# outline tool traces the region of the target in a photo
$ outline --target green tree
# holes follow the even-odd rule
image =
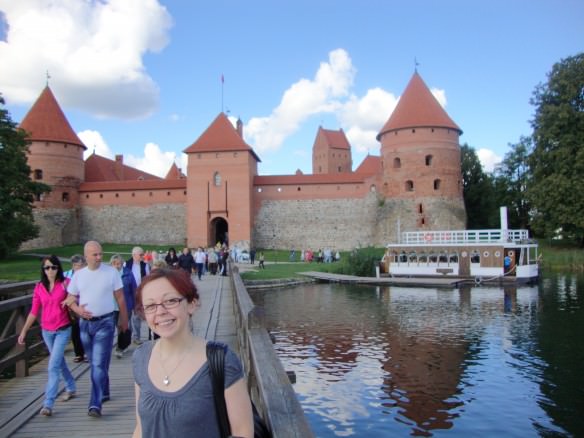
[[[10,114],[4,108],[4,99],[0,94],[0,148],[0,259],[5,257],[13,251],[17,250],[21,243],[38,235],[38,229],[33,223],[32,204],[35,197],[50,190],[49,186],[32,181],[26,155],[28,144],[26,140],[26,133],[19,129],[11,119]]]
[[[525,194],[528,186],[530,176],[529,161],[529,156],[532,146],[531,138],[522,136],[517,144],[510,144],[511,151],[505,154],[503,161],[496,166],[494,174],[494,188],[498,205],[508,207],[508,219],[510,228],[528,229],[530,220],[530,206]]]
[[[463,194],[467,216],[467,229],[475,229],[498,228],[498,208],[495,204],[495,193],[492,178],[488,174],[483,171],[482,165],[475,150],[466,143],[461,148],[461,166],[463,186]]]
[[[529,200],[533,206],[532,227],[538,232],[550,237],[560,230],[564,236],[575,239],[584,245],[584,197],[582,193],[584,185],[584,52],[575,56],[564,59],[553,66],[546,83],[537,86],[530,102],[536,107],[535,116],[532,121],[534,149],[530,157],[532,180],[528,189]]]

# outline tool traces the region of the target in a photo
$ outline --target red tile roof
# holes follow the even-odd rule
[[[30,133],[28,139],[32,141],[44,141],[61,142],[80,146],[87,149],[70,125],[49,87],[47,85],[20,124],[20,128]]]
[[[415,72],[404,92],[400,98],[396,107],[388,120],[377,136],[378,141],[384,133],[395,130],[407,128],[422,127],[442,127],[455,129],[461,133],[463,132],[448,115],[433,95],[427,86],[417,72]]]
[[[326,145],[332,148],[341,149],[345,149],[349,150],[351,147],[349,142],[342,128],[338,131],[325,129],[319,126],[319,130],[317,134],[317,137],[322,134],[324,138]]]
[[[116,161],[97,155],[94,152],[85,162],[85,182],[130,181],[155,180],[162,180],[159,177],[129,166],[124,165],[122,161]],[[121,155],[119,160],[122,160]]]
[[[254,151],[242,138],[224,113],[220,113],[212,123],[194,143],[184,150],[185,153],[212,152],[235,151],[247,151],[251,153],[259,163],[261,161]]]
[[[92,182],[87,182],[80,184],[79,189],[80,192],[108,191],[139,190],[182,189],[186,190],[187,179],[175,180],[167,180],[160,179],[156,180],[146,180],[140,181],[136,180],[128,181],[114,181]]]
[[[382,169],[381,162],[381,157],[379,156],[368,155],[362,162],[355,171],[355,173],[366,175],[371,175],[381,173]]]
[[[182,173],[182,172],[175,163],[173,163],[165,177],[166,180],[173,180],[186,178],[186,175]]]

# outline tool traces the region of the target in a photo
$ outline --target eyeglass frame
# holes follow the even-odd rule
[[[170,298],[163,301],[159,303],[151,303],[146,305],[142,305],[142,311],[146,314],[153,314],[157,311],[159,306],[163,307],[166,310],[172,309],[178,307],[182,301],[186,300],[186,297],[173,297],[175,298]]]
[[[46,265],[41,268],[45,271],[51,270],[56,271],[60,270],[59,269],[59,266],[55,265]]]

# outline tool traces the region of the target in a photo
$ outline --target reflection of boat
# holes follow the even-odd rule
[[[504,206],[501,210],[501,229],[487,230],[456,230],[403,232],[399,243],[387,245],[382,262],[382,270],[391,276],[424,277],[454,277],[476,282],[517,283],[529,282],[538,279],[538,244],[530,239],[527,230],[507,230],[506,208]]]

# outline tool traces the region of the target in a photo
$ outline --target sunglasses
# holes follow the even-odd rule
[[[51,270],[55,271],[59,269],[59,267],[58,266],[50,265],[48,266],[43,266],[43,270],[48,271],[46,270]]]

